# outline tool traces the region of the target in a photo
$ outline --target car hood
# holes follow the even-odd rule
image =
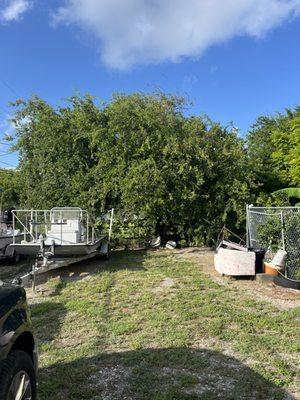
[[[14,286],[10,286],[2,285],[4,286],[0,286],[0,318],[2,318],[9,310],[13,308],[20,302],[24,302],[26,298],[26,294],[25,290],[21,287]]]

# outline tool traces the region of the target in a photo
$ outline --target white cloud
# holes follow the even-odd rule
[[[64,0],[64,5],[58,9],[54,17],[55,23],[75,24],[90,34],[94,35],[99,42],[99,49],[102,61],[109,66],[118,69],[125,69],[137,64],[148,64],[166,61],[178,62],[184,57],[200,57],[208,47],[231,39],[236,36],[245,35],[261,38],[273,28],[277,27],[285,21],[300,14],[300,0]]]
[[[11,0],[7,2],[6,3],[5,7],[1,9],[0,14],[0,19],[5,22],[17,21],[21,19],[23,15],[31,6],[31,2],[28,0]]]

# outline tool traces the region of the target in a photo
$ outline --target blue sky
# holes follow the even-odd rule
[[[53,0],[49,1],[29,0],[0,0],[0,90],[0,121],[1,137],[12,129],[6,121],[11,112],[8,103],[19,96],[27,98],[35,93],[53,104],[58,104],[76,91],[83,93],[88,92],[103,99],[109,99],[113,92],[152,91],[158,89],[168,92],[186,95],[193,103],[191,112],[199,114],[206,113],[212,118],[226,125],[232,121],[240,130],[241,136],[245,134],[258,115],[280,111],[300,103],[300,0],[156,0]],[[17,155],[6,154],[8,145],[0,144],[0,166],[7,167],[17,165]]]

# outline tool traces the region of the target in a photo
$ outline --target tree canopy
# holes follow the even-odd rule
[[[21,191],[21,187],[20,172],[10,169],[0,169],[0,209],[3,210],[12,206],[20,203],[20,199],[19,199]]]
[[[250,161],[250,166],[254,173],[260,185],[260,190],[271,192],[286,186],[296,186],[300,185],[300,108],[298,107],[294,110],[287,109],[285,113],[279,113],[274,116],[260,116],[254,124],[248,136],[248,150]]]
[[[16,101],[14,117],[16,148],[20,155],[19,165],[15,175],[21,183],[14,199],[21,206],[37,208],[49,208],[55,206],[81,206],[89,210],[96,216],[113,206],[122,220],[138,221],[139,229],[145,234],[157,234],[196,244],[210,243],[224,224],[233,229],[237,229],[244,224],[246,203],[254,202],[259,195],[267,195],[286,186],[299,185],[300,135],[300,113],[298,109],[274,116],[262,116],[258,118],[246,139],[240,138],[233,129],[223,127],[205,117],[186,115],[188,104],[184,98],[160,93],[150,94],[135,93],[131,95],[116,94],[108,103],[100,103],[90,96],[74,96],[67,100],[64,105],[55,107],[37,97]],[[0,174],[0,181],[5,180]]]

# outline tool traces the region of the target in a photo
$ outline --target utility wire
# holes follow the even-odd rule
[[[1,161],[0,160],[0,164],[3,164],[11,167],[16,168],[16,165],[12,165],[12,164]],[[1,169],[1,165],[0,167]]]
[[[19,96],[21,95],[17,93],[14,88],[10,87],[12,86],[10,85],[0,76],[0,80],[5,87],[11,91],[14,95],[18,97],[22,97],[23,96]]]
[[[18,98],[23,97],[9,84],[0,76],[0,80],[5,87]],[[3,164],[10,167],[15,168],[16,168],[16,165],[13,165],[9,163],[2,161],[0,161],[0,164]],[[10,146],[12,145],[1,141],[0,140],[0,145],[3,145]],[[5,156],[5,155],[14,153],[16,152],[8,152],[6,153],[0,154],[0,156]],[[1,108],[4,110],[2,107]]]
[[[11,151],[7,152],[0,154],[0,158],[2,156],[4,156],[16,153],[18,151]]]

